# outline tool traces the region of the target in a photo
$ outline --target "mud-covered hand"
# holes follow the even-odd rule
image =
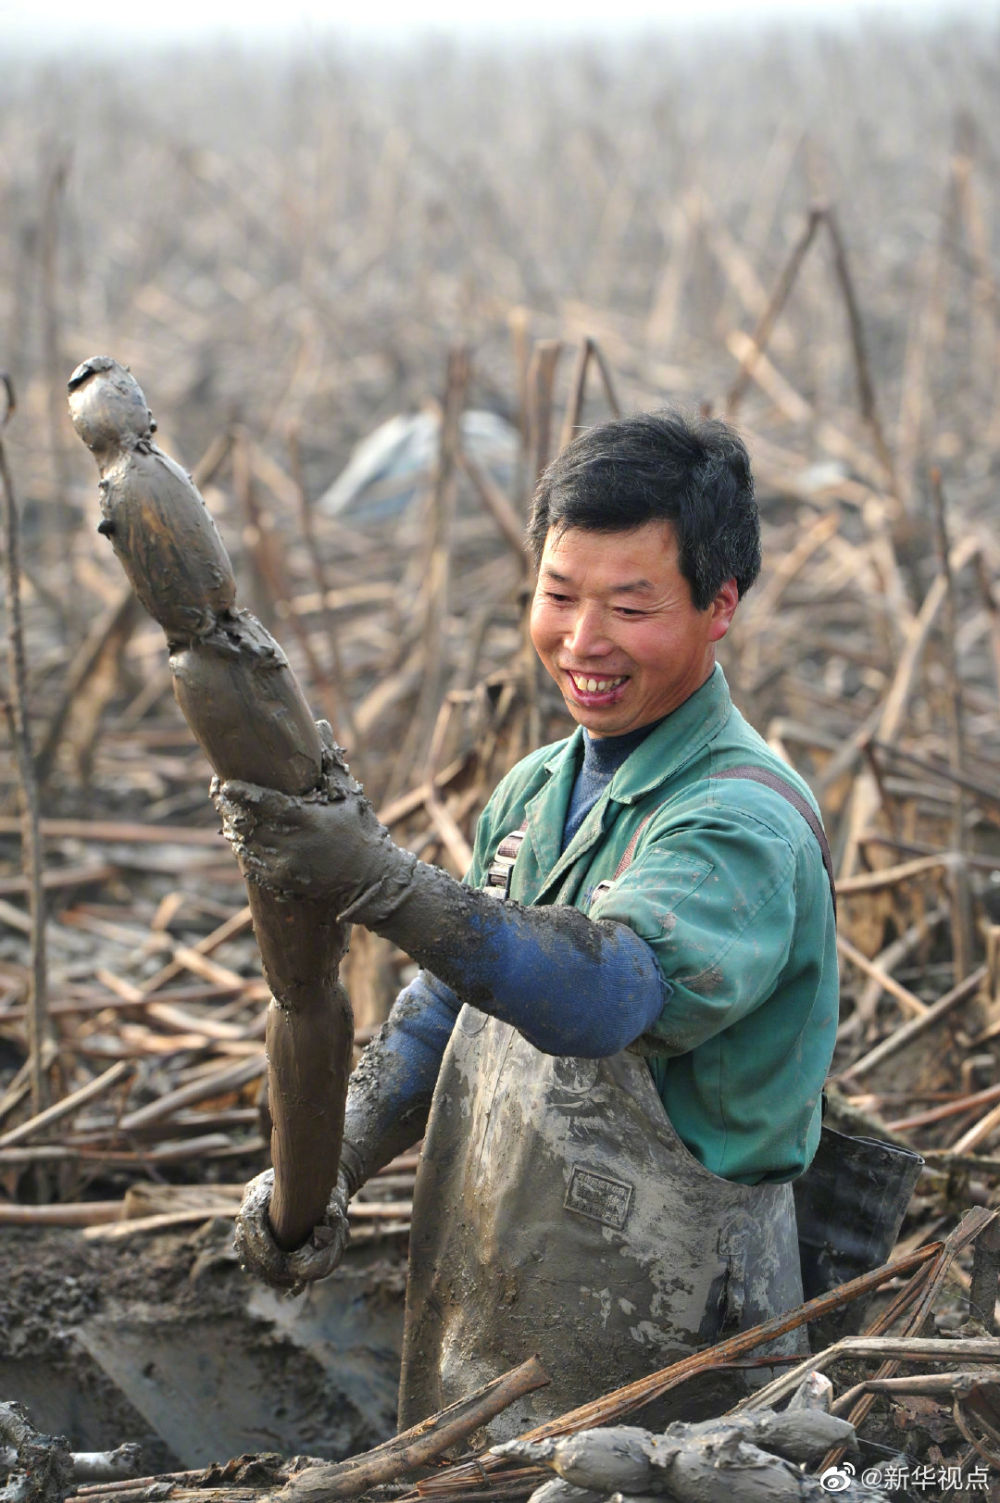
[[[295,798],[251,783],[213,780],[211,792],[225,834],[238,858],[243,874],[278,892],[329,900],[338,914],[350,919],[352,906],[362,899],[392,908],[394,896],[406,889],[416,857],[396,846],[356,782],[345,787],[343,779],[325,780],[317,791]]]
[[[325,1214],[304,1245],[287,1254],[277,1246],[271,1229],[268,1212],[274,1185],[274,1170],[269,1168],[248,1183],[235,1224],[234,1246],[242,1267],[271,1286],[298,1293],[306,1284],[328,1276],[341,1261],[349,1239],[347,1211],[349,1187],[343,1167],[328,1202]]]
[[[246,783],[227,783],[213,789],[216,805],[245,875],[277,890],[328,899],[340,919],[363,925],[393,942],[453,992],[456,1012],[462,1000],[516,1027],[536,1047],[550,1054],[601,1057],[620,1051],[649,1029],[663,1010],[668,990],[652,948],[628,924],[591,919],[574,908],[561,905],[522,906],[514,901],[499,902],[482,889],[469,887],[395,845],[356,784],[346,787],[343,776],[330,778],[316,793],[292,798]]]

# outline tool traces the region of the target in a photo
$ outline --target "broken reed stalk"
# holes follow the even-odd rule
[[[538,340],[533,347],[527,371],[525,392],[526,402],[524,425],[524,473],[526,477],[527,493],[525,500],[529,504],[539,477],[548,462],[551,436],[555,378],[563,346],[559,340]],[[523,719],[524,753],[543,742],[539,690],[541,668],[530,641],[529,628],[530,592],[526,595],[522,626],[522,647],[520,657],[526,704]]]
[[[111,1091],[118,1083],[131,1077],[136,1067],[133,1061],[119,1061],[97,1077],[10,1131],[0,1136],[0,1149],[24,1143],[27,1139],[74,1112],[77,1108]]]
[[[618,398],[611,371],[611,367],[600,345],[592,338],[587,338],[592,358],[596,362],[609,406],[614,417],[619,417],[622,411],[621,404]]]
[[[735,237],[723,218],[715,212],[704,192],[694,185],[686,196],[691,208],[692,221],[700,233],[702,242],[747,315],[759,318],[768,302],[767,295],[751,260],[742,247],[745,242]]]
[[[861,413],[871,432],[876,451],[893,494],[898,495],[895,466],[884,435],[868,360],[860,309],[837,216],[832,206],[826,206],[823,215],[833,248],[835,273],[842,292],[848,316],[851,345],[855,368]]]
[[[382,1485],[428,1463],[484,1425],[518,1399],[548,1384],[550,1379],[534,1355],[524,1363],[373,1450],[340,1463],[308,1468],[292,1477],[275,1497],[285,1503],[314,1503],[353,1498],[378,1485]]]
[[[422,561],[422,582],[419,608],[423,670],[411,725],[398,753],[393,771],[392,790],[397,793],[408,784],[414,764],[422,765],[427,758],[446,685],[448,650],[448,624],[452,589],[452,553],[459,456],[461,448],[461,420],[466,404],[472,369],[467,349],[456,345],[448,355],[436,459],[427,502],[427,539]]]
[[[953,157],[948,168],[939,217],[940,230],[935,245],[929,246],[923,258],[922,305],[914,315],[905,356],[899,414],[897,448],[900,458],[899,471],[905,501],[912,497],[920,455],[927,450],[935,406],[934,375],[939,367],[948,329],[956,249],[961,239],[961,203],[956,163]]]
[[[274,1481],[288,1485],[267,1495],[273,1500],[349,1498],[431,1463],[445,1450],[456,1445],[519,1398],[550,1382],[536,1357],[530,1359],[427,1419],[376,1447],[339,1463],[322,1463],[292,1471],[297,1461],[278,1462]],[[228,1495],[220,1487],[241,1464],[241,1459],[210,1467],[82,1486],[69,1497],[94,1503],[106,1498],[115,1503],[136,1503],[149,1497],[152,1486],[168,1484],[183,1485],[190,1489],[212,1488],[220,1498]]]
[[[994,671],[998,692],[1000,692],[1000,605],[984,558],[980,553],[975,561],[977,583],[987,615]]]
[[[878,458],[893,496],[898,492],[895,468],[881,422],[865,342],[862,318],[845,246],[835,211],[830,204],[811,206],[804,226],[783,267],[770,298],[740,359],[740,367],[727,393],[725,409],[727,418],[733,418],[766,347],[821,224],[825,224],[832,245],[835,275],[843,297],[848,317],[850,340],[862,417],[870,429]]]
[[[234,486],[247,518],[247,532],[258,577],[268,610],[275,618],[287,621],[298,640],[309,674],[309,680],[320,703],[323,713],[337,734],[337,699],[326,672],[315,651],[306,625],[300,614],[292,609],[289,576],[281,540],[274,528],[271,515],[263,510],[258,499],[256,483],[260,457],[259,450],[245,429],[237,428],[234,433],[232,454]]]
[[[142,615],[133,591],[127,587],[98,619],[73,657],[57,708],[51,717],[35,762],[38,781],[44,786],[52,771],[71,712],[78,703],[109,652],[115,653],[120,662],[128,638]]]
[[[953,1100],[944,1103],[887,1123],[891,1132],[908,1132],[915,1128],[946,1120],[951,1117],[966,1114],[977,1107],[996,1103],[1000,1098],[1000,1086],[995,1085],[976,1092],[962,1094]]]
[[[883,972],[891,973],[917,949],[944,918],[948,916],[947,904],[942,903],[921,914],[918,919],[893,941],[874,957],[874,964]],[[858,1027],[864,1027],[873,1019],[878,1001],[883,989],[878,977],[871,977],[857,997],[851,1020],[858,1019]]]
[[[932,778],[942,780],[972,795],[974,799],[1000,809],[1000,787],[987,785],[962,773],[958,773],[946,767],[939,760],[921,756],[897,746],[893,746],[872,738],[871,745],[875,750],[896,761],[900,761],[928,773]]]
[[[838,1072],[835,1078],[840,1086],[853,1082],[856,1078],[892,1056],[937,1022],[953,1009],[973,996],[988,971],[984,964],[928,1007],[924,1013],[899,1026],[887,1037],[860,1058]]]
[[[518,435],[520,440],[515,478],[513,502],[517,511],[524,512],[535,481],[528,470],[530,414],[529,373],[531,358],[531,347],[528,310],[518,306],[509,313],[507,321],[510,334],[515,375]]]
[[[883,699],[881,709],[873,734],[884,745],[891,745],[899,732],[925,647],[945,598],[945,585],[939,574],[928,589],[918,612],[907,626],[902,648],[890,686]],[[842,884],[850,880],[857,864],[861,837],[866,833],[868,822],[877,800],[871,777],[856,781],[850,797],[846,828],[841,840],[842,850],[838,879],[838,891],[846,890]],[[979,542],[968,536],[953,549],[950,566],[956,570],[973,560],[979,551]]]
[[[438,714],[428,754],[423,787],[427,789],[424,806],[459,875],[463,875],[471,867],[473,852],[452,812],[438,795],[437,786],[443,750],[455,705],[454,697],[449,697],[443,703]]]
[[[977,1236],[974,1248],[973,1269],[969,1294],[970,1312],[974,1318],[978,1319],[991,1335],[997,1334],[996,1307],[1000,1282],[1000,1226],[995,1220]]]
[[[355,787],[337,753],[324,752],[312,714],[279,646],[251,614],[236,609],[232,567],[203,501],[187,475],[152,443],[152,417],[135,379],[114,360],[98,356],[80,366],[70,380],[70,410],[79,436],[94,454],[102,477],[102,532],[108,537],[142,603],[166,632],[176,698],[208,760],[219,776],[262,784],[294,796],[323,788],[329,796],[345,795]],[[268,1009],[266,1042],[275,1180],[269,1211],[274,1237],[285,1250],[301,1245],[323,1216],[338,1170],[353,1033],[351,1006],[337,976],[350,928],[330,913],[328,903],[313,899],[283,900],[248,877],[249,907],[272,999]]]
[[[837,935],[837,945],[841,954],[852,964],[877,983],[880,989],[892,996],[913,1016],[922,1017],[927,1011],[927,1006],[913,993],[901,984],[890,974],[867,957],[843,935]]]
[[[966,1215],[947,1241],[929,1244],[935,1255],[925,1260],[916,1275],[898,1292],[888,1308],[878,1314],[862,1335],[842,1338],[823,1352],[811,1356],[743,1399],[734,1407],[736,1413],[759,1406],[770,1407],[789,1397],[812,1371],[828,1369],[841,1353],[855,1352],[876,1357],[909,1351],[923,1360],[958,1360],[977,1356],[981,1350],[987,1360],[1000,1355],[996,1341],[959,1342],[951,1338],[921,1338],[920,1331],[940,1287],[957,1253],[993,1222],[996,1213],[978,1207]],[[886,1334],[900,1319],[905,1323],[903,1336],[890,1337]]]
[[[885,819],[891,833],[894,837],[899,835],[899,823],[894,804],[886,788],[882,768],[877,755],[877,744],[872,734],[864,739],[861,748],[867,766],[875,785],[878,796],[879,809]]]
[[[61,373],[63,369],[58,290],[58,250],[61,212],[70,166],[69,158],[60,154],[50,163],[39,230],[39,265],[42,321],[42,342],[46,381],[46,398],[49,454],[51,459],[53,496],[60,505],[65,505],[68,493],[67,467],[63,428],[64,418],[60,400]],[[71,590],[69,600],[59,591],[59,619],[64,628],[73,620],[72,598],[76,592]],[[51,559],[54,563],[64,552],[64,542],[60,537],[60,528],[52,528],[48,538]]]
[[[946,1239],[904,1324],[903,1339],[918,1337],[930,1313],[937,1295],[958,1253],[974,1242],[994,1225],[998,1212],[977,1207],[964,1215],[958,1225]],[[866,1393],[856,1403],[847,1417],[858,1430],[875,1402],[875,1393]],[[876,1379],[892,1378],[896,1373],[901,1359],[905,1360],[905,1351],[900,1358],[888,1357],[874,1374]],[[823,1468],[837,1465],[847,1449],[841,1446],[832,1449],[824,1459]],[[989,1356],[1000,1357],[1000,1346],[992,1342],[994,1350]],[[953,1346],[951,1359],[958,1357]],[[924,1345],[929,1350],[932,1342]],[[944,1360],[949,1360],[947,1349]]]
[[[576,435],[582,413],[589,371],[592,361],[597,363],[608,402],[614,417],[620,417],[621,409],[615,390],[609,366],[602,352],[594,339],[586,335],[581,344],[571,380],[571,389],[565,412],[559,443],[560,452]]]
[[[462,448],[458,456],[458,462],[472,484],[485,508],[496,524],[499,533],[526,574],[530,568],[525,548],[523,520],[518,516],[505,493],[488,472],[476,463]]]
[[[7,604],[7,647],[10,699],[4,706],[18,771],[21,803],[22,866],[27,884],[30,925],[30,970],[27,1029],[32,1115],[40,1114],[48,1105],[48,1078],[43,1058],[49,1037],[46,935],[46,906],[43,881],[43,855],[37,783],[32,752],[28,707],[28,688],[20,584],[19,518],[15,491],[0,430],[0,492],[2,496],[4,541],[4,568]],[[16,405],[11,378],[0,372],[6,405],[0,428],[5,427]]]
[[[358,732],[349,695],[346,688],[347,680],[342,655],[327,600],[330,589],[322,553],[317,540],[312,502],[305,482],[298,423],[293,423],[288,427],[287,436],[291,477],[297,495],[299,519],[320,603],[319,608],[333,669],[333,683],[328,673],[322,677],[333,712],[329,716],[336,735],[341,726],[349,747],[352,751],[358,745]]]
[[[946,502],[940,468],[932,467],[930,474],[930,485],[934,507],[939,564],[945,592],[942,637],[948,685],[948,711],[951,770],[956,781],[952,842],[957,859],[950,873],[952,889],[952,927],[955,980],[962,981],[971,968],[974,937],[974,922],[968,873],[963,860],[966,849],[966,820],[967,804],[962,783],[966,765],[964,719],[960,673],[956,641],[958,618],[954,576],[952,570]]]
[[[528,426],[527,471],[529,489],[533,491],[538,478],[548,462],[550,451],[555,378],[563,346],[560,340],[544,339],[535,343],[528,372]]]
[[[823,206],[815,205],[809,210],[806,222],[782,269],[768,303],[760,317],[751,337],[751,342],[741,361],[739,370],[727,393],[725,408],[727,418],[733,418],[751,380],[756,363],[769,342],[774,327],[798,276],[803,261],[812,243],[825,212]]]

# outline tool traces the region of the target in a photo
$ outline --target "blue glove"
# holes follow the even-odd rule
[[[670,991],[648,946],[625,924],[594,922],[566,907],[529,908],[489,899],[474,908],[463,944],[455,945],[426,936],[405,945],[419,959],[434,957],[436,972],[424,971],[401,994],[391,1016],[393,1031],[392,1050],[407,1060],[406,1081],[424,1081],[431,1070],[431,1084],[463,1000],[515,1027],[532,1045],[549,1054],[599,1058],[616,1053],[648,1030],[658,1017]]]

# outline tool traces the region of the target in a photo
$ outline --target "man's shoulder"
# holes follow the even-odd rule
[[[821,853],[811,824],[822,821],[817,800],[805,779],[777,754],[734,706],[724,725],[704,744],[699,755],[663,784],[647,805],[649,838],[673,842],[678,830],[716,829],[720,818],[727,824],[742,828],[751,845],[760,840],[785,847],[788,862],[797,865],[804,860],[809,868]]]
[[[734,706],[733,712],[719,736],[710,743],[704,771],[718,797],[739,796],[741,784],[749,785],[741,791],[750,799],[761,801],[764,806],[780,807],[773,802],[778,798],[786,808],[790,800],[780,791],[753,776],[762,773],[782,784],[810,806],[819,815],[819,805],[813,792],[806,780],[772,748]],[[736,785],[729,788],[717,788],[718,783]],[[746,777],[736,776],[744,769],[748,769]]]

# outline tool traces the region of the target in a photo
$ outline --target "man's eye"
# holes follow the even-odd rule
[[[644,616],[648,613],[639,609],[623,607],[617,607],[617,614],[622,617],[629,618],[639,618]]]
[[[546,598],[553,603],[559,604],[568,603],[570,599],[569,595],[560,594],[549,590],[546,594]]]

